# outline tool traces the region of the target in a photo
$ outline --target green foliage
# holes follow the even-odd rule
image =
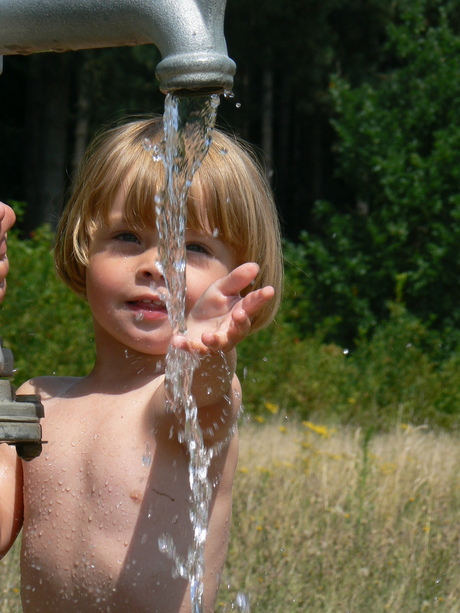
[[[319,203],[314,211],[319,233],[302,235],[300,247],[310,282],[303,284],[310,299],[305,317],[307,327],[329,325],[331,317],[338,316],[331,331],[338,342],[351,342],[362,327],[367,330],[387,316],[386,303],[395,298],[395,287],[404,279],[403,298],[409,312],[439,328],[460,329],[460,306],[456,298],[460,267],[458,246],[460,239],[460,38],[458,33],[459,13],[457,4],[431,0],[400,0],[395,6],[393,18],[387,30],[386,59],[379,74],[356,86],[339,77],[334,78],[330,89],[337,113],[334,122],[339,138],[338,149],[340,175],[357,199],[348,206]],[[453,344],[459,341],[457,332]]]
[[[263,419],[274,413],[283,412],[295,414],[301,418],[355,424],[366,427],[370,424],[377,429],[388,429],[397,421],[453,428],[459,428],[460,412],[460,354],[445,352],[442,334],[432,330],[419,319],[409,313],[403,304],[394,302],[388,305],[389,319],[375,327],[373,334],[363,334],[352,349],[326,342],[320,334],[299,338],[290,324],[276,325],[258,335],[249,343],[244,343],[239,351],[240,371],[242,377],[246,411]]]
[[[92,324],[89,310],[85,302],[78,298],[57,279],[54,272],[52,253],[53,236],[49,227],[45,226],[38,229],[30,240],[19,240],[15,231],[9,233],[8,254],[12,264],[8,279],[7,295],[1,310],[2,335],[5,345],[13,350],[16,371],[15,383],[19,384],[33,376],[48,375],[81,375],[87,373],[93,362],[92,337]]]
[[[365,250],[357,248],[363,233],[361,217],[355,220],[348,214],[337,214],[329,203],[318,203],[317,208],[317,219],[327,225],[327,231],[320,237],[302,231],[297,244],[287,243],[285,248],[286,266],[286,302],[289,306],[287,315],[289,320],[301,336],[318,333],[333,341],[348,345],[352,343],[358,331],[369,330],[375,325],[377,318],[382,318],[386,315],[384,302],[373,304],[371,288],[381,290],[381,270],[374,267],[372,255]]]

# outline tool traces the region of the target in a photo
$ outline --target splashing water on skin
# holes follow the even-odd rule
[[[209,148],[219,103],[219,96],[180,98],[170,94],[166,97],[164,119],[164,141],[159,145],[145,144],[146,149],[151,152],[154,160],[163,162],[165,169],[165,191],[156,197],[157,226],[160,238],[160,260],[157,264],[165,279],[167,290],[165,298],[170,322],[175,333],[186,334],[185,312],[186,270],[185,231],[187,211],[186,207],[188,191],[194,175]],[[162,535],[158,544],[161,551],[175,562],[175,575],[189,580],[192,613],[202,613],[203,607],[204,546],[206,539],[212,487],[208,478],[208,471],[215,449],[205,447],[198,419],[198,409],[191,392],[194,372],[199,363],[198,357],[184,350],[170,347],[166,360],[165,384],[171,410],[185,411],[185,427],[182,435],[189,454],[189,481],[191,493],[190,519],[193,527],[194,542],[184,560],[178,555],[172,537],[167,534]]]

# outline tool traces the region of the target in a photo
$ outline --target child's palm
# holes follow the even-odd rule
[[[175,345],[205,353],[211,350],[228,352],[249,334],[252,319],[264,304],[272,298],[273,290],[270,286],[249,293],[245,297],[241,297],[240,292],[254,281],[260,268],[254,263],[246,263],[233,270],[230,274],[211,285],[193,307],[187,319],[187,336],[174,339]]]

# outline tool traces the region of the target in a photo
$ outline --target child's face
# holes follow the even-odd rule
[[[109,216],[108,225],[101,225],[96,229],[89,249],[89,266],[86,273],[86,286],[87,298],[93,315],[97,345],[103,342],[112,349],[116,345],[142,353],[161,356],[166,354],[172,334],[164,302],[165,282],[157,267],[159,240],[157,230],[147,226],[140,231],[127,224],[124,213],[125,195],[122,190],[115,200]],[[227,275],[236,267],[236,257],[233,250],[216,238],[205,233],[187,229],[185,234],[187,253],[186,278],[187,287],[186,298],[186,315],[210,285]]]

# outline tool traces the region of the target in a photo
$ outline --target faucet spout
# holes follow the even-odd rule
[[[224,15],[226,0],[168,0],[0,0],[0,55],[23,55],[46,51],[63,51],[118,46],[130,46],[155,43],[163,57],[157,68],[156,73],[162,92],[199,93],[218,93],[232,89],[236,66],[228,56],[223,30]]]

